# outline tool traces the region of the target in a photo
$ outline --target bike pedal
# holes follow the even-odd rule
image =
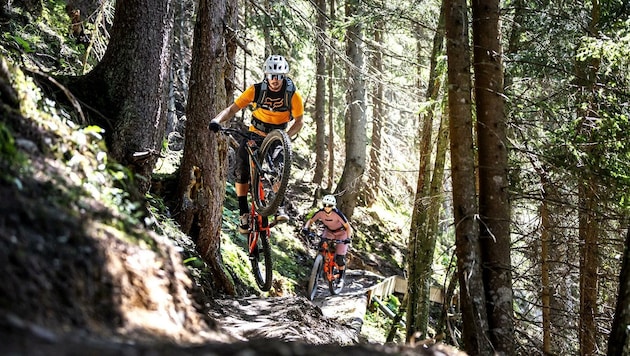
[[[256,251],[249,253],[249,258],[250,260],[254,260],[259,258],[262,252],[262,250],[257,250],[259,251]]]

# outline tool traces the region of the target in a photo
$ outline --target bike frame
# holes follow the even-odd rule
[[[335,261],[335,254],[336,243],[344,240],[337,240],[325,239],[322,245],[320,253],[324,257],[323,271],[325,275],[328,282],[332,281],[339,277],[334,275],[333,274],[333,269],[338,266]]]
[[[270,228],[274,226],[276,222],[269,223],[268,217],[264,217],[256,212],[255,205],[252,201],[251,205],[250,214],[251,229],[248,240],[249,253],[252,255],[257,245],[259,237],[261,232],[265,232],[267,239],[270,237]],[[261,194],[265,194],[262,191]]]
[[[307,297],[312,301],[317,292],[318,284],[318,280],[321,278],[327,282],[331,295],[336,295],[340,293],[344,284],[339,282],[341,275],[339,272],[339,267],[335,261],[336,251],[336,244],[341,243],[351,243],[349,239],[343,240],[324,238],[311,232],[309,232],[307,236],[311,242],[314,237],[318,237],[322,240],[318,247],[319,250],[314,260],[307,286]]]
[[[248,235],[247,245],[247,250],[252,267],[255,281],[261,290],[267,291],[271,288],[273,275],[271,255],[270,238],[270,228],[275,225],[275,221],[269,224],[269,217],[258,212],[256,201],[256,195],[260,199],[265,200],[266,192],[259,172],[263,172],[263,163],[258,161],[258,157],[261,152],[265,153],[265,140],[261,146],[254,140],[237,130],[227,128],[222,131],[239,135],[246,139],[245,146],[249,159],[250,171],[249,194],[252,200],[249,217],[249,223],[250,229]]]
[[[252,230],[249,236],[249,251],[250,255],[253,253],[258,241],[259,236],[261,232],[265,232],[268,239],[270,235],[270,228],[274,226],[274,221],[269,225],[268,218],[260,215],[256,210],[253,195],[252,200],[250,212],[250,218],[253,223],[251,226]],[[253,177],[253,169],[261,169],[260,165],[256,159],[255,159],[258,147],[254,140],[248,140],[247,145],[247,149],[249,154],[250,170],[250,177]],[[252,195],[252,190],[254,189],[258,189],[260,196],[264,198],[265,193],[261,183],[259,181],[257,187],[252,187],[256,183],[251,180],[249,194]]]
[[[249,158],[250,166],[250,177],[253,177],[252,172],[253,174],[253,170],[262,170],[262,168],[260,164],[257,159],[255,159],[257,152],[258,148],[259,148],[257,144],[254,140],[248,139],[247,144],[247,149]],[[254,189],[254,187],[250,187],[250,195],[251,193],[251,189]],[[261,193],[264,194],[264,191],[261,190]]]

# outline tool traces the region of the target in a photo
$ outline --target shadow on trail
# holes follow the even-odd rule
[[[357,271],[351,270],[346,271],[346,279],[344,288],[339,295],[331,295],[327,285],[323,284],[318,285],[318,290],[313,303],[319,307],[325,317],[337,319],[350,327],[359,336],[363,323],[363,319],[367,309],[369,301],[368,293],[369,289],[382,281],[384,277],[375,274],[367,271],[359,270]]]
[[[262,338],[273,338],[288,341],[299,341],[311,344],[329,344],[350,345],[358,343],[359,335],[367,307],[369,289],[384,279],[384,277],[362,270],[348,270],[346,277],[346,284],[339,295],[331,295],[326,284],[320,284],[315,299],[312,303],[305,296],[294,296],[265,298],[255,297],[215,300],[216,305],[210,315],[228,332],[239,339],[246,340]]]

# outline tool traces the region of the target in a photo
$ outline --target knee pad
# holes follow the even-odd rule
[[[237,166],[235,170],[235,179],[236,183],[244,184],[248,184],[250,179],[249,174],[249,169],[241,169]]]
[[[345,255],[336,255],[335,258],[335,263],[339,266],[345,266]]]
[[[238,183],[245,184],[249,183],[250,176],[249,159],[246,151],[244,146],[240,146],[238,151],[237,156],[235,160],[235,181]]]

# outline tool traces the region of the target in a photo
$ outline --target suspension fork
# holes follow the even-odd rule
[[[247,143],[246,148],[250,158],[250,163],[251,171],[255,169],[262,173],[262,168],[256,156],[256,155],[258,151],[258,146],[254,140],[248,140]]]
[[[252,202],[251,214],[252,218],[250,222],[252,223],[251,230],[249,236],[248,242],[248,246],[250,254],[253,252],[257,245],[258,240],[261,232],[265,232],[267,239],[270,235],[270,229],[273,224],[269,224],[269,221],[265,225],[263,222],[263,217],[255,211],[254,203]]]

